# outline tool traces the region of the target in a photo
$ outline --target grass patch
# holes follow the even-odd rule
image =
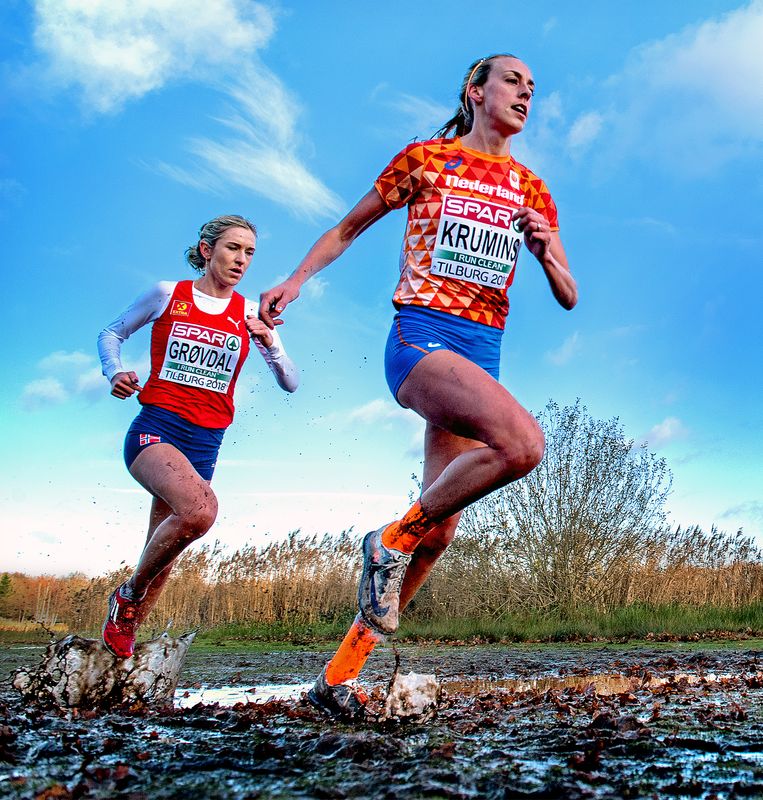
[[[215,645],[226,641],[247,642],[281,642],[300,646],[324,642],[332,642],[343,638],[355,616],[348,614],[335,620],[310,623],[296,621],[267,624],[254,622],[231,623],[200,631],[196,642]]]
[[[673,604],[656,606],[634,604],[607,612],[585,609],[579,610],[572,614],[541,614],[507,615],[499,619],[457,619],[422,621],[404,620],[397,637],[421,640],[506,642],[603,641],[646,640],[690,640],[700,638],[750,638],[763,634],[763,603],[737,608],[706,606],[698,607]]]
[[[581,609],[572,614],[512,614],[498,618],[457,618],[426,620],[404,617],[396,639],[404,641],[465,643],[550,642],[696,641],[732,639],[741,640],[763,636],[763,602],[738,608],[708,606],[664,605],[654,606],[634,604],[607,612]],[[311,623],[296,621],[267,624],[256,622],[231,623],[200,630],[196,640],[197,646],[213,648],[236,643],[254,649],[275,643],[288,647],[335,644],[343,638],[355,615],[349,611],[335,619]],[[47,643],[50,639],[45,630],[33,622],[6,627],[0,620],[0,643]],[[65,625],[57,625],[54,630],[57,637],[69,632]],[[99,631],[78,631],[81,635],[99,638]],[[150,630],[143,628],[141,638],[149,637]],[[184,632],[176,627],[174,633]]]
[[[499,619],[483,618],[456,618],[433,620],[420,620],[404,617],[396,639],[423,642],[481,642],[488,643],[511,642],[620,642],[632,640],[670,641],[745,639],[763,635],[763,603],[733,609],[710,606],[696,607],[671,604],[658,606],[633,605],[607,612],[583,609],[571,615],[545,614],[507,615]],[[343,617],[319,623],[237,623],[220,626],[201,632],[196,641],[202,645],[221,646],[226,642],[267,643],[277,642],[295,646],[335,643],[342,639],[352,621],[350,613]]]
[[[68,626],[62,623],[57,623],[49,627],[44,627],[39,623],[27,620],[23,621],[5,618],[0,618],[0,643],[17,643],[46,644],[51,640],[51,632],[55,638],[61,638],[69,632]]]

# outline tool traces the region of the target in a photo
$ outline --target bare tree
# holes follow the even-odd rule
[[[664,503],[672,483],[665,461],[626,437],[617,418],[606,421],[594,420],[580,401],[563,409],[551,400],[539,418],[548,439],[543,462],[527,477],[496,492],[471,506],[462,516],[461,529],[465,536],[460,549],[469,549],[468,540],[474,537],[495,539],[489,550],[503,562],[496,571],[504,577],[504,604],[508,607],[548,608],[568,613],[580,606],[606,607],[622,603],[634,562],[642,561],[665,524]]]

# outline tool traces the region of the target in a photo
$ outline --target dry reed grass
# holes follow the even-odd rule
[[[153,614],[147,626],[162,629],[171,618],[179,626],[213,627],[232,623],[307,624],[334,620],[353,614],[360,558],[356,540],[346,532],[337,537],[301,538],[295,533],[284,541],[259,548],[248,547],[228,554],[217,546],[185,552],[180,558]],[[637,604],[740,607],[763,601],[763,558],[751,538],[691,527],[668,530],[654,536],[649,549],[618,566],[618,578],[598,600],[596,607],[606,611]],[[460,619],[495,621],[514,614],[546,611],[526,574],[514,573],[518,555],[510,549],[511,541],[500,533],[484,534],[461,532],[444,556],[411,607],[409,619],[432,621]],[[130,575],[127,568],[91,579],[78,574],[62,578],[11,575],[13,591],[2,602],[1,612],[17,626],[33,625],[33,621],[67,626],[71,630],[97,630],[102,622],[106,599],[113,587]]]

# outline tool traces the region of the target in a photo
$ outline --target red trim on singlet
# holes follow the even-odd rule
[[[226,309],[221,314],[208,314],[193,303],[193,281],[179,281],[165,310],[153,324],[151,334],[151,374],[138,398],[142,404],[159,406],[175,413],[191,423],[208,428],[227,428],[235,415],[233,397],[236,381],[250,348],[250,340],[245,325],[245,298],[234,292]],[[179,375],[189,381],[196,381],[198,385],[189,385],[160,377],[166,356],[167,361],[182,365],[186,369],[173,369],[172,374]],[[215,370],[228,384],[226,392],[213,391],[205,387]],[[226,364],[232,353],[237,353],[237,362],[231,372],[226,373]],[[172,348],[167,350],[173,330],[175,331]],[[194,353],[207,356],[202,360],[194,360]],[[180,352],[183,343],[187,345],[184,353]]]

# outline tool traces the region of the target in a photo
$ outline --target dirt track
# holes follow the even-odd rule
[[[0,708],[4,715],[0,741],[0,797],[197,798],[405,798],[763,797],[763,657],[756,641],[719,649],[700,649],[680,645],[608,647],[401,647],[403,671],[434,672],[445,682],[457,680],[436,719],[426,725],[382,723],[351,726],[331,722],[298,701],[221,708],[215,706],[147,713],[124,711],[101,715],[81,714],[69,719],[23,706],[5,679],[0,690]],[[237,686],[310,682],[329,654],[309,651],[260,653],[230,646],[208,651],[192,648],[183,676],[186,685]],[[491,680],[579,675],[573,688],[497,687]],[[394,663],[391,647],[375,653],[364,675],[366,684],[385,686]],[[38,660],[40,649],[0,648],[0,669],[5,676],[13,667]],[[607,674],[625,676],[614,688],[594,676]]]

